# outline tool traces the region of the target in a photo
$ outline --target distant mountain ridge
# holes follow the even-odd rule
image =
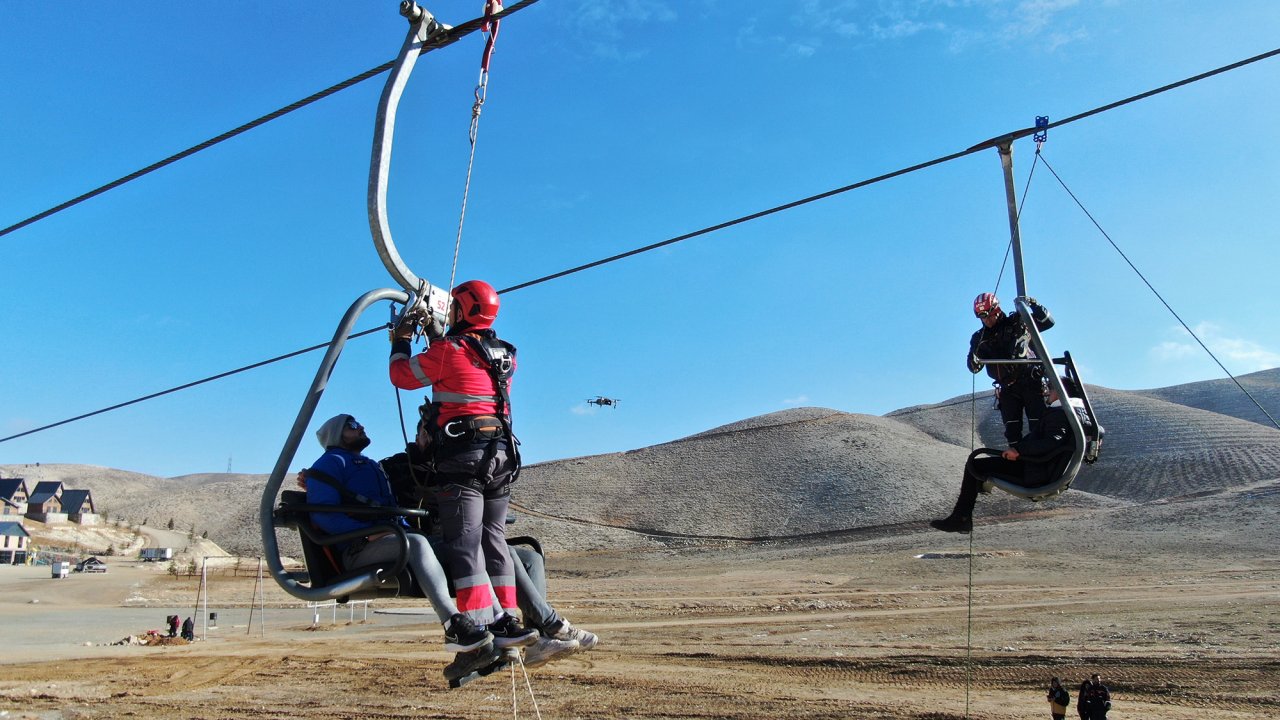
[[[972,401],[967,396],[872,417],[810,406],[745,419],[670,442],[623,452],[546,462],[527,467],[515,490],[521,531],[541,535],[559,550],[653,541],[649,538],[762,539],[845,531],[921,521],[950,509],[970,445],[1002,445],[1000,422],[987,391]],[[1250,418],[1259,411],[1228,379],[1133,392],[1088,386],[1106,433],[1103,460],[1083,470],[1070,492],[1051,503],[1095,505],[1139,502],[1236,487],[1280,477],[1280,430]],[[165,479],[90,465],[0,465],[0,475],[26,477],[30,483],[54,478],[92,491],[101,511],[158,526],[172,518],[177,529],[203,531],[228,550],[253,556],[261,551],[256,511],[266,475],[197,474]],[[1239,378],[1265,405],[1280,401],[1280,368]],[[1029,504],[998,493],[982,499],[984,513],[997,514],[1027,510]]]

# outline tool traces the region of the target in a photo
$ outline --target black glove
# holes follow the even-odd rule
[[[423,334],[429,339],[433,340],[444,336],[444,328],[442,324],[436,317],[434,313],[428,312],[426,321],[422,324]]]
[[[411,342],[414,336],[416,328],[416,320],[410,317],[402,318],[400,323],[390,329],[389,334],[392,343],[399,341]]]

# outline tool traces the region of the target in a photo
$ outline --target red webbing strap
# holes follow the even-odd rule
[[[485,48],[482,57],[481,68],[482,72],[488,73],[491,58],[499,30],[500,20],[493,17],[502,12],[503,8],[500,0],[488,0],[485,11],[485,20],[481,27],[482,31],[488,34]]]

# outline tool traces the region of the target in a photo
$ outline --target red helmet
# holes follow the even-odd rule
[[[499,308],[499,296],[492,286],[483,281],[472,280],[460,284],[451,291],[454,303],[458,306],[462,320],[476,329],[489,329],[497,316]]]
[[[998,298],[992,293],[982,293],[977,296],[974,301],[973,306],[974,313],[976,317],[981,318],[985,317],[992,313],[998,313],[1000,309],[1000,304]]]

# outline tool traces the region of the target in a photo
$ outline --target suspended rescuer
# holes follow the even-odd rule
[[[983,326],[972,335],[967,360],[967,369],[976,374],[985,366],[984,360],[1028,359],[1028,331],[1019,312],[1005,313],[1000,307],[999,300],[993,293],[982,293],[975,298],[972,309]],[[1012,365],[995,364],[986,366],[988,375],[994,382],[998,406],[1004,425],[1004,435],[1011,445],[1022,437],[1022,417],[1025,411],[1032,431],[1043,414],[1046,407],[1041,393],[1042,370],[1039,365],[1018,364]],[[1027,298],[1033,320],[1038,330],[1045,331],[1053,327],[1054,321],[1048,310],[1037,303],[1034,298]]]
[[[340,414],[326,421],[315,434],[326,452],[303,475],[309,505],[361,505],[373,507],[398,507],[388,479],[378,463],[360,452],[371,443],[363,427],[352,415]],[[443,672],[447,680],[454,680],[498,662],[501,648],[530,644],[536,641],[536,633],[498,637],[477,626],[470,616],[460,611],[448,594],[445,574],[427,538],[419,533],[407,532],[408,552],[407,565],[423,594],[431,603],[445,630],[445,649],[459,654]],[[345,571],[396,560],[403,549],[397,534],[385,528],[386,519],[335,512],[312,512],[313,523],[330,535],[368,529],[370,535],[335,546]],[[403,516],[390,520],[405,525]],[[492,613],[492,600],[486,596],[485,601]]]
[[[393,329],[389,371],[391,382],[398,388],[410,390],[431,386],[436,415],[431,423],[438,488],[436,492],[444,554],[454,583],[458,610],[497,638],[529,637],[528,643],[536,642],[537,632],[526,630],[519,621],[513,564],[505,541],[505,524],[511,483],[516,479],[520,466],[517,444],[511,428],[509,386],[516,367],[516,347],[498,338],[492,328],[499,309],[499,298],[492,285],[473,279],[452,289],[447,333],[441,334],[433,319],[425,329],[431,340],[427,351],[413,356],[410,342],[416,325],[406,322]],[[503,612],[495,614],[489,598],[496,596]]]
[[[512,557],[517,601],[525,624],[541,633],[538,641],[524,650],[524,665],[531,668],[561,659],[576,652],[594,648],[600,642],[596,635],[573,625],[559,614],[546,598],[545,564],[541,552],[525,545],[507,545]],[[438,550],[442,542],[439,531],[439,511],[436,496],[440,485],[433,466],[432,425],[433,411],[429,403],[419,408],[419,419],[414,440],[406,446],[405,452],[383,459],[380,463],[401,506],[422,508],[429,511],[429,516],[420,519],[419,527]]]
[[[999,457],[979,457],[966,462],[960,493],[953,510],[948,517],[931,521],[931,527],[948,532],[970,532],[972,528],[972,512],[985,477],[993,475],[1011,479],[1021,486],[1031,488],[1043,486],[1059,478],[1069,461],[1075,439],[1068,422],[1065,410],[1053,384],[1042,384],[1049,405],[1039,423],[1034,425],[1030,433],[1016,442]],[[1083,428],[1089,428],[1093,425],[1081,402],[1074,397],[1079,391],[1072,379],[1062,377],[1062,383],[1071,397],[1066,404],[1079,418]]]

